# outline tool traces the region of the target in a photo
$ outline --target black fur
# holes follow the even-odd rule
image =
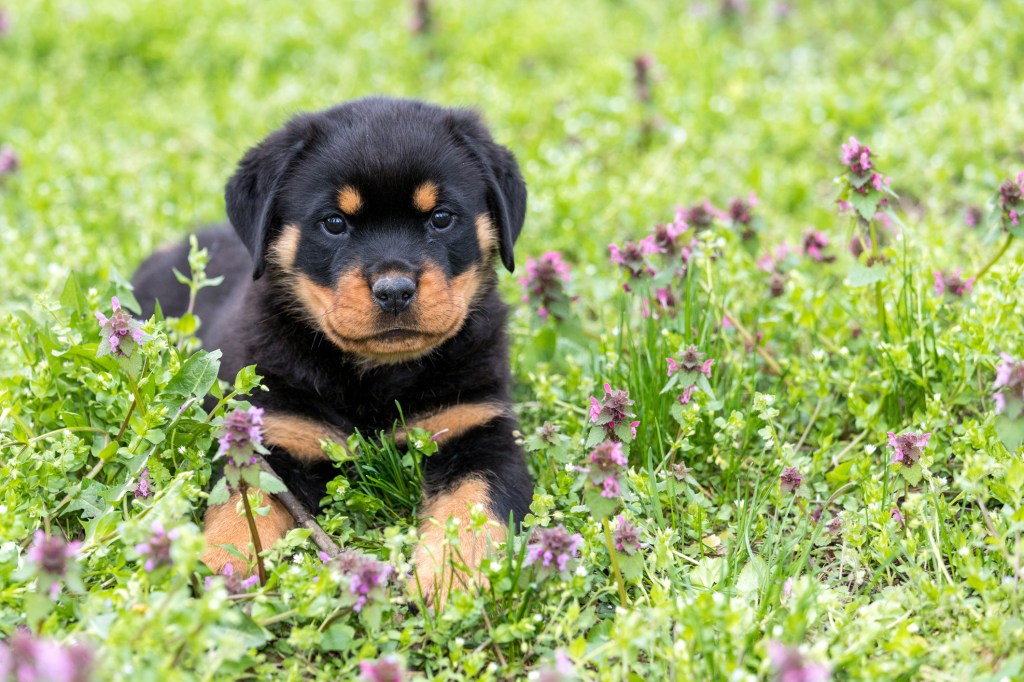
[[[512,248],[525,218],[526,189],[512,153],[494,142],[476,114],[406,100],[368,99],[297,117],[247,153],[227,186],[226,205],[234,232],[227,225],[200,232],[199,243],[210,250],[209,277],[224,276],[221,286],[200,291],[196,304],[203,346],[223,350],[221,377],[230,381],[241,367],[255,363],[269,390],[252,398],[267,411],[303,415],[348,431],[391,430],[398,416],[396,401],[406,417],[461,403],[490,402],[509,403],[511,377],[507,358],[506,307],[496,294],[493,267],[483,271],[481,294],[457,333],[420,358],[394,364],[374,364],[331,343],[309,317],[296,310],[295,294],[267,252],[286,224],[298,225],[302,235],[294,266],[312,281],[326,287],[355,263],[371,274],[381,267],[421,268],[425,262],[435,265],[450,279],[486,261],[473,229],[472,217],[489,213],[496,228],[501,261],[513,270]],[[500,417],[443,444],[441,451],[424,462],[424,493],[430,495],[447,490],[470,476],[483,477],[490,483],[492,512],[498,519],[521,518],[527,511],[533,491],[522,452],[512,435],[518,424],[512,416]],[[148,316],[158,299],[166,316],[179,316],[187,309],[187,289],[175,280],[172,269],[188,272],[186,242],[151,256],[134,275],[135,294]],[[326,461],[306,466],[282,451],[268,459],[292,491],[314,512],[336,469]],[[455,227],[445,232],[431,231],[409,206],[409,189],[428,177],[440,179],[440,203],[457,215]],[[325,214],[337,213],[337,191],[346,184],[359,188],[366,207],[350,218],[351,232],[339,237],[321,229]]]

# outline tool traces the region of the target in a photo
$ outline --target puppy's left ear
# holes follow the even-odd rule
[[[471,111],[459,111],[451,118],[453,133],[479,162],[483,169],[488,191],[488,204],[498,233],[499,251],[503,263],[509,272],[513,272],[515,267],[513,247],[524,225],[527,202],[527,188],[514,155],[506,148],[496,143],[476,113]]]

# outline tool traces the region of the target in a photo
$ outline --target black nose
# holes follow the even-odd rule
[[[410,278],[403,276],[386,276],[380,278],[373,284],[372,293],[382,310],[395,314],[399,313],[408,307],[416,296],[416,285]]]

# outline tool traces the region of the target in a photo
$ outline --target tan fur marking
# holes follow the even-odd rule
[[[421,539],[414,556],[415,572],[409,586],[414,594],[420,594],[438,608],[442,607],[453,587],[467,587],[472,581],[473,575],[496,543],[504,541],[507,531],[505,526],[492,517],[489,508],[490,499],[488,485],[480,479],[469,479],[450,492],[438,495],[428,500],[424,507],[419,535]],[[480,504],[489,516],[487,526],[475,533],[470,524],[470,510],[474,504]],[[459,518],[459,546],[455,548],[448,545],[445,536],[445,526],[448,518]],[[477,586],[487,582],[480,576],[475,576]]]
[[[363,202],[361,195],[355,187],[348,185],[339,189],[338,196],[338,206],[345,214],[352,215],[358,213],[362,206]]]
[[[475,221],[475,225],[477,238],[480,249],[486,261],[490,261],[496,251],[498,242],[496,232],[492,220],[488,214],[479,214]]]
[[[328,440],[344,444],[347,436],[339,430],[327,424],[315,420],[293,415],[281,414],[266,414],[264,418],[264,438],[266,444],[281,447],[298,460],[309,462],[329,459],[321,446],[321,441]]]
[[[413,205],[419,211],[425,213],[432,211],[437,204],[439,187],[434,181],[426,181],[418,186],[413,194]]]
[[[271,246],[269,250],[270,259],[285,271],[289,271],[293,268],[300,239],[300,231],[297,225],[291,224],[287,224],[283,229],[280,235]]]
[[[227,564],[231,563],[236,574],[248,575],[248,566],[240,559],[230,554],[219,546],[224,544],[235,545],[243,555],[249,556],[250,536],[246,517],[237,510],[241,501],[239,494],[235,492],[226,504],[208,507],[204,519],[206,547],[201,559],[215,574],[219,574]],[[271,496],[263,494],[264,504],[270,504],[270,511],[266,516],[254,514],[255,523],[263,550],[267,549],[295,526],[294,520],[281,503]]]
[[[416,428],[420,428],[437,435],[435,442],[442,444],[464,434],[474,428],[481,426],[506,413],[506,407],[496,403],[471,403],[457,405],[414,420],[409,425]],[[401,431],[396,433],[395,438],[397,444],[402,445],[406,442],[407,432]]]

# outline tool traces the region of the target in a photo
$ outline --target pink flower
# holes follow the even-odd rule
[[[694,205],[684,210],[684,220],[697,231],[711,227],[716,219],[722,219],[728,216],[711,204],[706,198],[702,203]]]
[[[253,452],[258,446],[262,446],[263,438],[262,433],[264,409],[256,407],[250,407],[247,411],[235,410],[224,419],[222,436],[218,439],[219,447],[218,455],[226,455],[231,465],[241,468],[255,462]]]
[[[346,550],[334,559],[330,559],[325,553],[320,553],[321,560],[330,565],[349,581],[349,591],[356,599],[352,609],[357,612],[361,611],[370,598],[375,596],[382,599],[386,596],[385,591],[389,579],[393,572],[393,567],[372,557],[352,550]]]
[[[894,451],[892,462],[894,464],[898,463],[906,467],[912,467],[920,459],[923,449],[927,444],[932,434],[928,433],[923,434],[914,432],[908,432],[898,435],[888,432],[889,440],[888,444]]]
[[[972,292],[974,277],[963,280],[961,269],[957,268],[951,273],[944,273],[934,270],[933,275],[935,282],[934,287],[937,295],[941,297],[944,293],[948,293],[952,296],[961,297]]]
[[[702,352],[694,345],[689,345],[680,353],[674,358],[665,358],[668,365],[668,376],[672,376],[675,372],[682,372],[694,377],[698,374],[703,374],[706,378],[711,378],[711,370],[714,360],[710,359],[704,360],[706,354]]]
[[[259,577],[256,573],[244,579],[234,573],[234,567],[231,563],[227,563],[222,570],[220,576],[224,581],[224,586],[228,593],[233,595],[242,593],[247,591],[259,583]],[[212,589],[213,583],[213,577],[208,576],[205,580],[205,586],[207,590]]]
[[[604,428],[610,440],[622,440],[616,429],[621,424],[629,424],[631,437],[635,439],[636,431],[639,421],[627,421],[635,416],[629,408],[635,403],[629,399],[628,391],[622,390],[612,390],[609,383],[604,384],[605,395],[602,401],[592,396],[590,398],[591,405],[589,415],[590,421],[595,424]]]
[[[570,561],[578,556],[579,550],[583,542],[582,534],[569,534],[563,525],[559,525],[548,529],[540,528],[535,530],[530,542],[527,546],[527,554],[524,560],[524,565],[532,565],[538,562],[541,569],[554,569],[558,572],[562,573],[566,572]]]
[[[977,206],[968,206],[964,213],[964,224],[970,228],[975,228],[981,225],[984,216],[981,208]]]
[[[617,515],[617,525],[612,534],[614,546],[617,550],[629,555],[635,554],[640,547],[639,532],[636,526],[622,515]]]
[[[994,395],[997,413],[1003,412],[1007,406],[1007,397],[1016,404],[1024,404],[1024,360],[1016,360],[1005,352],[1000,354],[1001,363],[997,365],[994,387],[997,391]]]
[[[897,522],[901,526],[905,525],[904,519],[901,513],[898,508],[893,508],[891,511],[891,518]]]
[[[564,260],[560,252],[550,250],[536,259],[528,258],[526,264],[526,276],[519,280],[525,291],[523,302],[533,302],[538,305],[537,314],[546,321],[551,314],[552,309],[563,310],[572,298],[565,292],[565,286],[570,280],[570,266]],[[555,319],[562,320],[562,315],[555,313]]]
[[[537,682],[574,682],[577,678],[577,674],[572,662],[563,649],[557,649],[555,653],[554,662],[553,666],[545,666],[539,669],[537,678]]]
[[[684,405],[690,402],[694,391],[697,385],[693,384],[684,389],[678,399],[679,403]]]
[[[161,566],[170,566],[172,562],[171,551],[172,541],[179,537],[179,531],[174,529],[166,533],[161,522],[157,521],[152,524],[153,535],[150,539],[135,546],[135,551],[141,556],[147,557],[144,566],[145,572],[151,572]]]
[[[848,166],[849,170],[856,175],[861,176],[867,172],[873,167],[870,156],[870,150],[867,146],[863,146],[854,136],[849,137],[849,145],[841,145],[842,157],[842,161],[844,165]]]
[[[768,649],[769,659],[778,676],[779,682],[828,682],[831,678],[831,672],[828,666],[821,664],[808,663],[796,648],[787,646],[776,640],[768,643]]]
[[[1020,212],[1024,205],[1024,171],[1012,179],[1006,179],[1000,184],[998,192],[1000,208],[1002,212],[1001,223],[1004,230],[1011,226],[1018,226],[1020,222]]]
[[[82,545],[79,541],[67,543],[61,536],[48,536],[41,530],[37,530],[34,535],[33,542],[28,549],[27,554],[28,559],[35,565],[36,572],[39,577],[41,590],[49,590],[50,597],[55,600],[60,591],[62,581],[68,577],[72,565],[69,561],[76,558]]]
[[[646,262],[647,256],[659,252],[659,247],[652,237],[648,237],[638,241],[626,241],[621,249],[614,244],[609,244],[610,260],[624,269],[631,279],[640,279],[646,275],[651,276],[655,272]]]
[[[17,172],[20,166],[20,161],[13,147],[8,144],[4,144],[0,149],[0,178]],[[2,20],[2,15],[0,15],[0,20]]]
[[[92,678],[93,660],[92,648],[82,644],[62,645],[54,640],[35,637],[25,629],[17,629],[8,642],[0,641],[0,680],[15,682],[87,682]]]
[[[651,89],[651,80],[650,73],[655,63],[653,56],[647,53],[638,56],[633,60],[634,74],[634,83],[636,91],[636,96],[638,101],[645,104],[650,103],[652,98]]]
[[[799,488],[802,482],[802,476],[796,467],[786,467],[780,476],[780,486],[782,491],[786,493],[793,493]]]
[[[138,480],[134,487],[134,494],[135,498],[146,498],[152,495],[149,471],[148,466],[142,471]]]
[[[591,483],[595,487],[600,488],[602,497],[611,499],[618,498],[621,494],[619,477],[623,474],[628,466],[628,461],[625,456],[621,442],[606,440],[595,447],[589,455],[589,465],[579,470],[586,472]]]
[[[97,357],[112,355],[116,357],[131,357],[139,346],[150,337],[142,332],[142,324],[127,311],[122,308],[117,297],[112,297],[111,301],[113,311],[111,317],[107,318],[102,312],[97,311],[95,315],[101,327],[101,341],[97,350]]]
[[[824,252],[829,245],[829,241],[826,235],[820,231],[809,231],[804,234],[803,241],[803,253],[818,262],[834,262],[835,256]]]
[[[375,661],[360,661],[359,665],[361,674],[360,679],[366,682],[403,682],[407,676],[407,672],[401,660],[393,654],[384,656]]]

